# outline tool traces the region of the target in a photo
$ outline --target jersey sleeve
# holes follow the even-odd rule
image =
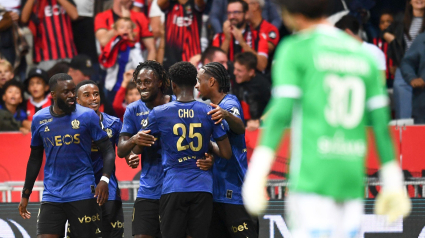
[[[266,57],[267,59],[269,54],[268,49],[268,39],[266,34],[264,33],[259,32],[258,35],[259,33],[258,38],[259,36],[257,50],[258,55],[261,55]]]
[[[159,119],[156,114],[156,110],[154,108],[150,113],[148,117],[148,118],[143,121],[142,122],[142,129],[140,130],[148,130],[152,131],[149,133],[153,135],[157,135],[160,133],[158,124],[159,120],[158,122]]]
[[[239,118],[243,121],[244,120],[241,114],[242,109],[241,108],[240,104],[234,100],[228,100],[223,106],[222,108],[227,111],[231,113],[233,115]]]
[[[378,67],[373,60],[369,60],[371,61],[370,77],[366,80],[366,106],[369,112],[380,108],[388,106],[388,102],[389,102],[384,83],[385,81],[382,73]]]
[[[302,76],[300,74],[301,70],[298,63],[299,59],[298,57],[305,57],[301,53],[296,50],[294,45],[289,42],[285,42],[279,45],[276,51],[274,62],[274,66],[272,70],[272,98],[300,98],[302,94],[301,84],[301,80]]]
[[[96,142],[108,137],[107,133],[104,130],[103,131],[99,120],[99,116],[92,110],[90,110],[90,111],[86,113],[87,117],[85,121],[87,120],[89,123],[89,128],[91,137],[94,142]]]
[[[275,26],[271,25],[270,26],[266,33],[267,35],[268,41],[274,45],[276,47],[278,45],[280,37],[278,29]]]
[[[39,134],[39,131],[37,126],[38,122],[38,119],[37,121],[35,117],[31,125],[31,132],[32,136],[31,139],[31,146],[35,146],[34,147],[38,146],[42,146],[43,144],[43,142]]]
[[[134,0],[133,5],[140,8],[143,8],[144,6],[145,1],[143,0]]]
[[[116,146],[118,145],[119,139],[120,130],[121,130],[123,124],[122,123],[120,120],[117,120],[114,124],[114,129],[113,133],[114,139],[113,137],[114,145]]]
[[[112,27],[111,26],[107,26],[107,22],[105,18],[106,18],[106,12],[102,12],[98,14],[97,14],[95,18],[94,25],[94,31],[96,32],[100,29],[104,29],[108,30]]]
[[[133,111],[133,108],[131,108],[127,107],[124,114],[123,121],[122,129],[121,130],[120,135],[126,135],[130,136],[135,135],[138,131],[136,124],[136,117]]]

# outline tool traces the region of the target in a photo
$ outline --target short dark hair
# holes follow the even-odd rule
[[[282,0],[278,1],[274,1],[279,4],[280,4],[282,8],[286,9],[289,13],[294,14],[300,14],[310,19],[318,19],[323,17],[327,15],[326,14],[328,9],[329,0]]]
[[[197,71],[196,67],[191,64],[192,63],[182,61],[182,62],[175,63],[175,64],[170,67],[169,72],[172,81],[178,85],[179,87],[183,87],[185,86],[190,87],[194,87],[197,83]]]
[[[248,11],[249,7],[247,3],[245,1],[241,0],[229,0],[228,5],[232,4],[233,3],[238,3],[242,4],[244,14],[245,13]]]
[[[69,75],[65,73],[59,73],[52,76],[49,81],[49,87],[51,91],[55,91],[58,81],[64,81],[71,80],[72,82],[72,77]]]
[[[161,92],[165,95],[170,86],[170,81],[167,72],[161,64],[156,61],[148,60],[147,61],[141,62],[136,68],[133,74],[133,79],[135,82],[140,72],[143,68],[147,68],[153,70],[154,73],[162,83],[161,90]]]
[[[383,9],[380,14],[380,18],[382,15],[389,15],[393,17],[394,17],[394,12],[390,9],[386,8],[388,9]]]
[[[137,89],[137,87],[136,83],[132,82],[129,82],[126,88],[125,95],[127,95],[130,90]]]
[[[12,86],[19,88],[21,92],[21,96],[24,101],[23,88],[23,84],[18,81],[14,79],[12,79],[8,81],[3,85],[3,92],[2,96],[4,95],[9,87],[14,87]]]
[[[210,60],[208,61],[213,61],[213,58],[216,52],[218,52],[218,51],[223,53],[226,54],[221,48],[213,46],[210,46],[202,53],[201,58],[201,63],[204,64],[206,59]]]
[[[225,93],[229,92],[230,88],[230,77],[227,71],[224,66],[220,63],[216,62],[211,62],[202,67],[205,71],[205,73],[215,78],[217,81],[219,85],[219,92],[223,92]]]
[[[60,73],[68,73],[70,65],[68,62],[62,61],[57,63],[47,71],[48,77],[50,78],[54,75]]]
[[[360,24],[359,22],[354,16],[350,15],[344,15],[346,16],[342,17],[339,21],[335,23],[335,27],[340,29],[343,30],[349,29],[352,33],[357,35],[359,32],[360,28]]]
[[[240,53],[235,56],[235,62],[236,62],[247,67],[248,70],[254,69],[254,71],[257,67],[257,57],[251,52],[242,52],[244,53]]]
[[[81,87],[86,85],[90,85],[89,84],[97,86],[99,89],[100,91],[100,89],[97,83],[91,80],[85,80],[81,81],[81,82],[77,84],[75,91],[75,93],[78,97],[78,92]]]

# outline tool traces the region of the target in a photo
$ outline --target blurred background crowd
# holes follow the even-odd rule
[[[163,64],[166,69],[176,62],[188,61],[198,67],[211,62],[219,62],[225,66],[231,77],[231,93],[237,96],[243,106],[247,130],[255,130],[261,126],[261,117],[271,95],[271,70],[274,52],[280,41],[293,32],[282,23],[282,13],[273,0],[0,0],[0,131],[20,131],[27,134],[30,130],[32,117],[40,109],[51,105],[48,82],[49,78],[56,73],[68,73],[76,84],[84,80],[92,79],[100,85],[102,102],[101,111],[122,118],[127,105],[141,98],[132,80],[133,72],[137,65],[145,60],[155,60]],[[416,125],[425,123],[425,0],[333,0],[328,12],[330,22],[358,40],[375,56],[384,76],[391,99],[394,119],[413,118]],[[195,92],[197,99],[202,100],[199,92]]]

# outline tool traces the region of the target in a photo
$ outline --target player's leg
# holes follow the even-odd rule
[[[223,204],[223,206],[225,213],[225,218],[227,230],[230,237],[235,238],[258,238],[258,226],[257,228],[258,221],[251,217],[248,213],[243,205]]]
[[[65,228],[67,217],[63,207],[63,203],[42,202],[39,210],[37,221],[37,238],[56,238],[63,237],[65,233]]]
[[[363,213],[363,202],[360,198],[355,200],[350,200],[343,202],[340,206],[340,213],[339,218],[337,221],[337,232],[334,237],[337,238],[353,238],[358,237],[360,231],[361,225],[361,221]]]
[[[212,218],[210,223],[209,234],[208,238],[214,238],[219,237],[226,238],[230,238],[229,232],[228,231],[226,227],[225,219],[225,215],[224,204],[222,203],[213,203],[213,209]]]
[[[67,215],[69,226],[70,224],[72,237],[85,238],[95,238],[99,237],[101,225],[101,210],[95,199],[88,199],[79,201],[69,202],[64,204],[64,209]]]
[[[151,199],[137,198],[134,204],[133,210],[132,225],[132,235],[136,238],[151,238],[160,237],[160,233],[159,210],[159,200]]]
[[[161,233],[163,238],[185,238],[187,229],[187,218],[189,207],[189,199],[190,193],[179,192],[175,193],[166,194],[162,195],[160,199],[160,221]],[[209,222],[211,218],[209,217],[207,222],[209,227]],[[191,236],[195,238],[198,238],[198,236]]]
[[[306,238],[321,237],[325,238],[332,237],[338,213],[336,202],[331,198],[313,194],[295,193],[291,193],[287,198],[286,220],[291,233],[293,237],[302,238]]]
[[[190,198],[190,205],[187,216],[188,226],[188,236],[195,238],[207,238],[209,233],[209,229],[212,215],[213,205],[213,199],[211,193],[203,192],[187,193]]]
[[[122,204],[122,200],[108,200],[102,207],[102,229],[101,227],[102,238],[122,238],[124,233],[124,218]]]

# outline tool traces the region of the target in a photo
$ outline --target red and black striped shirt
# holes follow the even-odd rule
[[[258,55],[262,55],[268,58],[268,39],[266,33],[260,33],[256,30],[252,29],[251,27],[247,25],[243,33],[244,40],[253,50],[257,52]],[[231,38],[230,43],[228,51],[228,57],[230,61],[234,61],[235,56],[239,53],[243,52],[242,48],[232,35]],[[219,33],[214,36],[212,45],[216,47],[220,47],[222,43],[225,39],[224,33]]]
[[[170,6],[166,12],[165,28],[165,32],[166,47],[164,59],[164,66],[168,67],[177,62],[182,61],[189,61],[191,57],[201,53],[201,49],[200,38],[202,22],[202,14],[195,6],[194,0],[189,0],[186,4],[182,5],[177,2],[170,2]]]
[[[383,51],[385,55],[386,61],[386,78],[387,80],[391,79],[392,80],[394,79],[394,75],[391,74],[390,68],[394,66],[393,61],[388,55],[387,50],[388,52],[388,43],[383,39],[379,37],[373,39],[373,44],[375,45]]]
[[[77,53],[73,38],[71,23],[71,19],[57,0],[37,0],[33,6],[32,13],[29,24],[29,27],[32,32],[34,38],[33,57],[34,62],[36,62],[68,58],[73,58]],[[25,6],[26,0],[23,0],[22,6]],[[70,2],[75,5],[72,0],[67,0]]]

